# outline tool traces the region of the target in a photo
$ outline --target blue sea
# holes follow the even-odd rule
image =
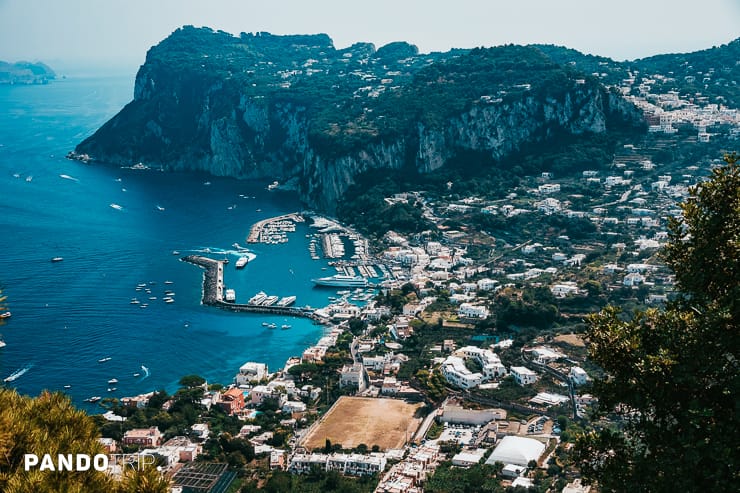
[[[238,256],[233,244],[245,245],[250,226],[259,219],[301,210],[297,197],[289,192],[267,191],[265,183],[186,173],[130,170],[66,160],[64,156],[133,98],[133,77],[69,77],[44,86],[0,86],[0,286],[12,315],[0,329],[7,346],[0,349],[0,379],[22,369],[28,370],[9,384],[25,394],[37,395],[42,389],[67,391],[77,405],[92,411],[100,409],[83,401],[90,396],[117,397],[162,389],[174,392],[181,375],[199,374],[211,382],[229,383],[244,361],[265,361],[273,371],[317,341],[324,329],[308,320],[226,312],[201,305],[202,270],[179,260],[179,255],[211,250],[213,258],[230,257],[224,282],[237,291],[237,301],[244,302],[258,291],[281,296],[297,295],[297,305],[325,306],[330,291],[313,287],[310,278],[328,274],[325,260],[311,260],[308,249],[310,227],[300,223],[286,244],[249,244],[254,257],[243,271],[233,268]],[[161,301],[166,288],[176,293],[172,305]],[[264,328],[262,322],[292,325],[288,330]],[[107,392],[111,378],[119,379],[114,392]],[[146,284],[151,293],[135,290],[138,284]],[[148,307],[129,303],[134,296]],[[52,263],[52,257],[63,257],[64,261]]]

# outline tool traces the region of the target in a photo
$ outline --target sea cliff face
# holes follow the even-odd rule
[[[522,53],[488,52],[438,55],[436,59],[419,61],[413,46],[404,44],[392,50],[378,50],[384,57],[374,59],[374,46],[363,44],[337,51],[325,37],[281,37],[262,34],[228,37],[221,33],[185,28],[153,48],[137,74],[133,101],[75,150],[101,161],[125,166],[139,162],[169,170],[201,170],[220,176],[276,180],[295,188],[307,204],[330,212],[358,174],[371,169],[411,166],[424,173],[438,169],[461,150],[483,151],[498,160],[526,145],[545,140],[557,134],[603,133],[613,125],[639,125],[640,115],[633,107],[594,81],[574,80],[534,50],[524,52],[540,72],[545,71],[550,80],[538,85],[537,74],[527,74],[528,66],[509,68],[505,78],[499,69]],[[396,52],[404,58],[389,61],[388,53]],[[474,78],[483,77],[487,84],[476,84]]]

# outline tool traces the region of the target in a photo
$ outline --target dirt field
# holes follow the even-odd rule
[[[554,340],[558,342],[563,342],[570,345],[577,347],[586,347],[584,342],[582,336],[575,334],[566,334],[564,335],[555,336]]]
[[[370,449],[373,445],[377,445],[383,450],[403,447],[407,437],[411,437],[420,424],[422,418],[414,418],[415,411],[423,405],[419,403],[411,404],[398,399],[378,398],[369,398],[342,396],[327,413],[319,424],[302,441],[302,445],[308,449],[316,449],[324,447],[327,438],[334,444],[340,444],[346,449],[365,443]]]

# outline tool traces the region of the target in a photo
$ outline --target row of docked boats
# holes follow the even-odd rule
[[[279,297],[274,295],[268,295],[264,292],[260,291],[254,296],[248,300],[247,304],[255,306],[271,306],[286,307],[292,305],[296,300],[296,296]]]

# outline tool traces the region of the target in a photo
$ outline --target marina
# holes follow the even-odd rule
[[[256,313],[309,318],[315,321],[324,323],[324,319],[315,313],[311,307],[301,307],[280,306],[271,304],[278,301],[278,297],[274,295],[274,301],[269,305],[264,304],[269,297],[264,293],[260,293],[251,299],[256,303],[258,299],[262,299],[261,304],[248,304],[228,303],[224,298],[223,261],[195,255],[187,255],[180,260],[204,268],[203,279],[202,304],[210,306],[214,306],[235,312]]]
[[[247,238],[247,243],[266,243],[270,244],[283,243],[287,241],[287,232],[295,232],[295,223],[304,222],[303,216],[297,213],[292,213],[266,219],[259,221],[253,225]]]

